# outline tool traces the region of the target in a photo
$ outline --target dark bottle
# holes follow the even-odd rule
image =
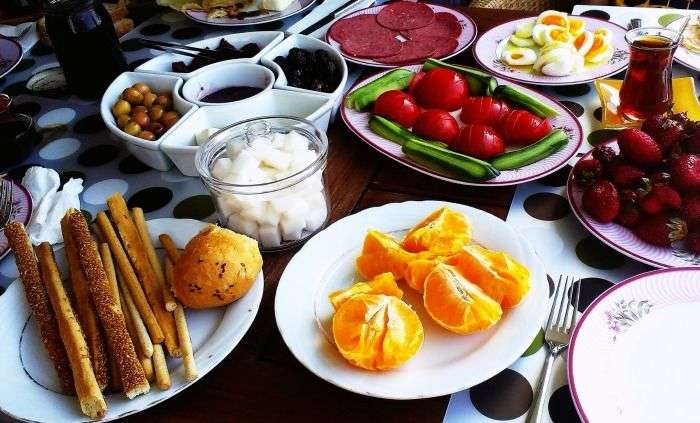
[[[101,96],[109,84],[121,73],[127,70],[126,60],[122,51],[110,16],[99,0],[44,0],[44,9],[47,31],[59,62],[64,72],[70,90],[78,96],[94,98]]]

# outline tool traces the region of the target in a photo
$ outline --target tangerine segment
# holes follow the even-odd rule
[[[501,318],[502,312],[501,306],[491,298],[479,287],[463,277],[456,268],[445,264],[438,264],[425,280],[423,297],[425,308],[434,321],[446,329],[459,334],[466,334],[485,329],[493,325]]]
[[[438,256],[436,257],[432,257],[418,258],[408,263],[405,274],[405,281],[408,286],[417,291],[422,293],[424,290],[424,282],[429,273],[434,269],[437,264],[442,263],[448,260],[450,256]]]
[[[332,330],[336,346],[341,355],[353,365],[369,370],[387,370],[399,367],[415,355],[421,346],[424,338],[424,331],[417,313],[407,304],[398,298],[386,295],[358,294],[345,301],[333,316]]]
[[[359,273],[367,279],[371,279],[382,273],[391,272],[397,280],[403,279],[405,275],[405,270],[408,262],[414,259],[415,255],[404,250],[394,238],[390,236],[375,230],[369,230],[365,238],[361,255],[356,259],[356,266]]]
[[[336,310],[346,301],[354,295],[363,294],[383,294],[399,298],[403,298],[403,292],[398,286],[392,273],[387,272],[377,275],[374,279],[367,282],[360,282],[356,283],[349,288],[336,291],[329,295],[329,299],[335,310]]]
[[[407,233],[402,242],[402,247],[408,251],[412,252],[429,251],[438,254],[448,254],[456,252],[469,243],[471,239],[471,227],[465,216],[447,207],[443,207],[436,210],[415,226]]]
[[[512,308],[519,304],[530,289],[530,273],[528,269],[504,252],[489,250],[478,245],[468,245],[459,253],[451,257],[447,264],[455,266],[468,279],[477,285],[504,308]]]

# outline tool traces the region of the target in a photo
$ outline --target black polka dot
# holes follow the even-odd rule
[[[566,165],[555,172],[538,180],[538,182],[544,185],[554,187],[561,187],[566,185],[569,175],[571,171],[572,167],[571,165]]]
[[[550,275],[548,273],[547,275],[547,279],[549,290],[549,296],[550,298],[553,294],[555,290],[555,286],[554,281]]]
[[[593,268],[607,270],[623,266],[627,260],[625,256],[614,250],[603,243],[593,236],[587,236],[578,242],[576,246],[576,254],[580,261]]]
[[[568,202],[560,195],[552,193],[535,193],[527,198],[524,202],[523,207],[528,214],[536,219],[550,221],[561,219],[569,214],[570,208]]]
[[[177,204],[173,210],[173,216],[176,218],[188,218],[197,220],[201,220],[206,218],[213,214],[215,211],[214,205],[210,196],[208,195],[197,195],[186,199]]]
[[[26,172],[30,167],[37,166],[42,166],[33,162],[28,164],[24,164],[13,168],[7,172],[7,176],[14,181],[20,183]]]
[[[121,160],[118,166],[119,171],[125,174],[136,174],[145,172],[151,169],[151,168],[140,161],[133,155],[129,155]]]
[[[94,114],[85,117],[76,122],[73,128],[74,132],[78,134],[90,134],[99,132],[105,129],[105,125],[100,114]]]
[[[580,117],[584,114],[585,110],[584,107],[577,103],[570,101],[561,101],[561,103],[573,113],[576,117]]]
[[[594,110],[593,115],[595,119],[602,122],[603,116],[603,112],[601,107],[598,107],[598,108]]]
[[[12,112],[25,114],[31,116],[36,116],[41,110],[41,105],[36,102],[31,101],[18,104],[13,104],[11,110]]]
[[[41,42],[37,42],[34,46],[30,51],[30,55],[38,57],[42,56],[46,56],[54,53],[54,51],[51,47],[47,46]]]
[[[581,16],[586,16],[604,20],[609,20],[610,16],[607,12],[599,10],[588,10],[581,13]]]
[[[281,28],[285,25],[283,20],[279,20],[277,21],[260,24],[255,25],[254,27],[256,31],[263,31],[276,30]]]
[[[72,178],[75,179],[82,179],[84,184],[86,183],[87,179],[86,175],[82,172],[78,171],[66,171],[59,174],[61,187]]]
[[[128,68],[132,71],[136,70],[137,66],[138,67],[149,60],[151,59],[149,58],[143,58],[145,59],[140,59],[132,62],[128,64]]]
[[[589,84],[573,84],[575,85],[558,86],[553,89],[557,94],[569,97],[575,97],[582,96],[590,92],[591,88],[590,88]]]
[[[163,187],[149,187],[137,192],[130,197],[127,203],[129,208],[138,207],[142,208],[145,213],[151,212],[160,209],[169,203],[173,197],[173,193],[170,189]]]
[[[613,138],[617,135],[618,130],[608,129],[598,129],[600,130],[593,131],[587,136],[587,140],[589,144],[594,146],[605,142]]]
[[[174,31],[171,34],[174,39],[181,40],[190,39],[198,37],[204,33],[203,29],[198,27],[184,27],[186,28],[181,28]]]
[[[28,58],[24,59],[22,59],[12,71],[12,73],[19,73],[31,68],[36,63],[34,59]]]
[[[125,41],[121,43],[121,49],[126,52],[131,52],[140,50],[145,48],[145,46],[136,38],[132,38],[130,39]]]
[[[481,414],[492,419],[501,420],[511,420],[523,415],[527,412],[532,402],[533,396],[532,388],[526,378],[517,372],[511,369],[505,369],[494,377],[482,383],[471,388],[469,392],[470,397],[474,406]]]
[[[5,292],[5,288],[1,286],[0,287],[0,295],[1,295]]]
[[[3,90],[4,93],[11,96],[17,96],[23,94],[32,94],[26,87],[27,81],[19,81],[6,86]]]
[[[89,167],[101,166],[115,159],[119,152],[119,148],[113,145],[107,144],[102,144],[89,149],[80,154],[77,161],[81,165]]]
[[[95,101],[101,98],[101,95],[98,93],[93,94],[87,93],[81,93],[75,95],[80,99],[84,101]]]
[[[551,394],[548,404],[548,408],[551,419],[553,423],[574,423],[581,422],[574,405],[569,389],[568,385],[564,385]]]
[[[153,24],[143,27],[140,31],[141,35],[148,36],[155,36],[163,34],[167,32],[171,29],[170,25],[164,24]]]
[[[601,294],[613,285],[612,283],[604,279],[591,277],[582,279],[580,282],[576,282],[574,285],[580,283],[581,283],[579,304],[578,310],[583,313],[587,307]],[[573,304],[574,298],[570,298]]]
[[[93,220],[93,216],[92,216],[91,212],[90,212],[86,210],[82,209],[80,210],[83,215],[85,219],[88,224],[91,224]]]

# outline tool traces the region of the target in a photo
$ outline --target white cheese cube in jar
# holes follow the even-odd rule
[[[285,241],[291,241],[300,240],[302,237],[302,233],[306,226],[306,219],[304,215],[298,214],[289,215],[285,214],[280,220],[280,227],[282,232],[282,236]]]
[[[195,135],[195,140],[197,145],[201,145],[210,137],[214,134],[219,131],[219,128],[207,128],[205,129],[200,131],[196,134]]]
[[[279,225],[275,224],[275,225],[266,224],[259,227],[259,241],[264,247],[271,248],[275,248],[281,246],[282,242],[282,235],[279,228]]]
[[[317,230],[325,224],[328,214],[328,210],[325,206],[312,209],[307,213],[306,222],[306,230],[313,232]]]
[[[215,161],[212,171],[213,176],[218,179],[222,180],[228,176],[233,173],[233,161],[226,157],[221,157]]]
[[[298,132],[294,131],[290,131],[284,138],[283,149],[290,153],[296,153],[308,150],[309,146],[309,140],[303,135]]]
[[[258,225],[255,221],[245,218],[238,214],[233,214],[227,218],[227,227],[235,232],[246,235],[254,239],[258,239],[259,236]]]
[[[233,160],[232,165],[233,172],[243,174],[247,174],[255,170],[257,170],[260,165],[260,160],[252,154],[247,150],[243,148]]]

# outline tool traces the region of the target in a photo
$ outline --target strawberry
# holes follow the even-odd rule
[[[638,200],[638,195],[636,191],[632,189],[624,189],[620,191],[620,195],[621,203],[623,206],[636,205]]]
[[[652,137],[656,142],[664,153],[668,152],[676,145],[682,141],[684,134],[684,127],[679,121],[671,119],[661,115],[657,115],[645,121],[641,129]]]
[[[687,234],[686,222],[679,218],[671,217],[664,215],[652,216],[642,221],[639,226],[635,229],[635,234],[644,241],[653,245],[664,247],[668,247],[674,242],[685,238]]]
[[[642,219],[642,214],[637,207],[633,206],[623,206],[614,221],[625,227],[629,228],[633,228],[637,226],[641,223]]]
[[[696,131],[687,141],[686,150],[689,154],[700,154],[700,131]]]
[[[696,231],[689,233],[685,240],[685,245],[687,249],[696,255],[700,255],[700,231]]]
[[[596,159],[605,167],[609,164],[613,162],[617,156],[617,153],[610,147],[606,145],[599,145],[594,148],[592,152],[592,156]]]
[[[663,156],[660,148],[653,138],[646,133],[636,128],[626,128],[618,132],[618,143],[621,152],[631,163],[644,168],[652,167],[661,163]]]
[[[641,208],[644,213],[651,216],[660,214],[668,211],[677,210],[682,206],[682,199],[679,193],[674,188],[669,185],[655,185],[648,194],[641,198],[639,202]]]
[[[600,222],[605,223],[611,222],[618,215],[620,208],[620,201],[618,191],[614,184],[607,180],[598,180],[586,189],[582,198],[582,203],[585,210],[595,219]]]
[[[674,185],[680,190],[687,193],[700,192],[700,155],[684,154],[675,159],[671,164],[671,175]]]
[[[686,221],[691,229],[695,230],[700,231],[700,196],[691,196],[684,198],[683,203],[681,210],[681,215]]]
[[[616,160],[611,163],[607,169],[609,177],[616,186],[621,187],[629,187],[637,184],[645,174],[642,170],[621,160]]]
[[[573,171],[575,180],[580,186],[587,186],[596,181],[602,174],[602,167],[599,161],[593,157],[589,159],[581,160],[575,166]]]

